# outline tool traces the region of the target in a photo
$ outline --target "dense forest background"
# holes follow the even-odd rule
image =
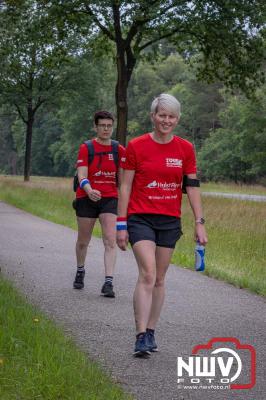
[[[156,48],[156,54],[148,49],[138,61],[131,78],[128,89],[128,122],[126,135],[127,141],[152,129],[149,113],[151,103],[154,97],[163,92],[173,94],[181,103],[181,119],[176,133],[194,143],[196,150],[201,180],[232,181],[238,183],[256,183],[266,185],[266,99],[265,84],[258,86],[252,96],[247,97],[240,91],[229,92],[221,82],[209,83],[199,81],[196,67],[198,54],[177,51],[176,47],[162,40]],[[94,136],[93,125],[93,115],[96,110],[107,109],[116,114],[116,100],[115,96],[117,73],[113,47],[101,44],[99,54],[96,45],[84,46],[80,52],[77,45],[78,38],[75,33],[75,39],[68,41],[67,57],[59,66],[53,60],[63,59],[63,48],[56,48],[57,54],[46,62],[46,68],[57,67],[56,84],[49,92],[49,100],[36,106],[32,136],[31,174],[50,176],[71,176],[75,168],[76,155],[81,142]],[[15,98],[8,98],[0,92],[0,174],[23,174],[26,143],[25,120],[20,112],[19,95],[15,91]],[[49,82],[49,68],[40,79],[41,84]],[[22,34],[18,30],[20,51],[22,44]],[[14,43],[10,43],[10,49],[16,58]],[[60,43],[56,38],[51,38],[51,43]],[[36,64],[38,57],[37,52],[32,59]],[[46,43],[46,50],[53,46]],[[49,37],[51,30],[43,36]],[[25,35],[25,47],[28,39]],[[35,36],[39,27],[35,28]],[[25,71],[20,72],[22,78]],[[9,61],[7,52],[5,56]]]

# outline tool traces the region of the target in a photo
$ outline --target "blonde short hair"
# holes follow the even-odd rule
[[[180,115],[180,111],[181,107],[179,102],[174,96],[164,93],[162,93],[154,99],[151,105],[151,113],[156,113],[160,107],[168,111],[172,112],[179,117]]]

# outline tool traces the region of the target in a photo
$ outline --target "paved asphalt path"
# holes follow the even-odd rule
[[[103,248],[101,240],[93,239],[89,249],[85,288],[80,291],[72,289],[72,285],[75,268],[74,244],[76,237],[76,231],[44,220],[0,202],[0,264],[3,272],[28,298],[51,318],[61,325],[66,332],[74,337],[77,343],[92,359],[97,360],[126,391],[132,393],[137,400],[179,400],[183,399],[218,400],[236,399],[266,400],[265,367],[266,350],[265,315],[265,299],[193,271],[171,266],[167,276],[167,294],[162,316],[157,328],[157,339],[160,351],[147,359],[137,359],[132,356],[134,340],[134,324],[132,308],[132,296],[137,275],[135,262],[131,251],[119,252],[115,282],[117,297],[113,299],[102,298],[99,294],[103,279]],[[179,389],[176,382],[176,356],[188,357],[195,345],[207,343],[212,337],[236,337],[241,342],[255,346],[257,357],[257,382],[255,387],[249,390]],[[243,382],[248,378],[243,376]]]
[[[240,194],[227,193],[217,192],[201,192],[203,196],[220,197],[228,198],[232,199],[232,198],[240,200],[246,200],[258,202],[266,202],[266,196],[264,195],[258,195]]]

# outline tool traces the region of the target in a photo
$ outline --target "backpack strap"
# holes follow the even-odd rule
[[[88,149],[88,164],[89,166],[92,162],[94,158],[95,150],[94,152],[94,147],[92,141],[93,140],[88,140],[84,142],[87,145]]]
[[[119,142],[115,140],[111,140],[112,152],[114,161],[117,169],[118,169],[119,159],[119,150],[118,152],[119,146]]]

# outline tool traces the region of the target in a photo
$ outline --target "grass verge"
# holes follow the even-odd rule
[[[203,204],[206,218],[209,241],[206,251],[206,269],[205,274],[228,282],[240,288],[246,288],[260,295],[266,295],[266,248],[265,243],[266,221],[266,203],[223,198],[203,197]],[[52,178],[32,177],[31,182],[24,183],[21,177],[0,177],[0,199],[41,217],[76,229],[75,215],[71,205],[74,195],[71,189],[72,180],[68,178]],[[194,260],[193,217],[185,195],[182,210],[183,236],[177,245],[173,257],[172,262],[187,268],[193,269]],[[100,230],[97,225],[93,233],[100,237]],[[244,193],[251,194],[247,186]],[[223,184],[221,192],[226,189]]]
[[[203,204],[207,223],[206,224],[209,242],[206,248],[206,257],[205,255],[206,269],[205,274],[212,277],[226,281],[240,288],[245,288],[261,295],[266,295],[266,250],[265,243],[266,221],[266,203],[221,198],[203,197]],[[184,235],[177,244],[173,258],[174,263],[191,268],[194,262],[194,258],[192,246],[193,230],[194,224],[187,198],[185,196],[182,211],[183,215],[182,222]]]
[[[104,374],[96,364],[88,361],[86,355],[79,351],[71,339],[65,336],[57,327],[35,308],[27,303],[23,296],[17,293],[8,282],[0,276],[0,400],[7,400],[17,399],[22,400],[97,400],[125,400],[130,398]]]

